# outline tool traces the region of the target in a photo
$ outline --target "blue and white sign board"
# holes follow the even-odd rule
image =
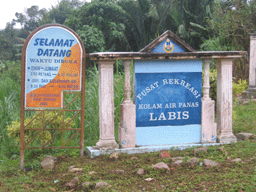
[[[136,114],[136,145],[140,146],[153,145],[200,143],[201,137],[201,101],[202,79],[202,60],[139,60],[135,62],[135,92]],[[171,42],[171,46],[168,46],[167,49],[179,52],[185,52],[178,45]],[[160,44],[153,50],[164,51],[166,42],[170,42],[168,38],[164,42]]]
[[[34,33],[32,37],[29,40],[26,48],[25,77],[25,108],[62,108],[63,100],[63,91],[81,91],[82,65],[82,59],[83,51],[81,42],[78,40],[78,36],[70,30],[60,25],[49,25]]]

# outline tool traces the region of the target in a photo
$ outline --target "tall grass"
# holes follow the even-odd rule
[[[0,79],[0,158],[3,158],[3,156],[8,156],[8,157],[12,155],[12,153],[18,153],[18,147],[19,147],[13,140],[13,139],[8,137],[7,134],[6,128],[11,122],[16,120],[19,119],[20,111],[20,84],[18,83],[14,80],[9,77],[7,77],[3,79]]]
[[[0,79],[0,160],[9,157],[14,154],[19,154],[19,144],[15,143],[13,139],[8,137],[6,129],[12,122],[20,118],[20,79],[13,78],[12,74],[8,74],[8,71],[6,71],[4,77]],[[95,145],[99,139],[99,95],[98,91],[99,85],[99,77],[98,70],[96,64],[92,68],[88,68],[86,72],[85,104],[85,125],[84,129],[85,131],[84,136],[85,146],[95,146]],[[120,114],[120,105],[124,99],[124,75],[123,66],[121,61],[117,61],[115,66],[114,81],[114,95],[115,133],[117,139]],[[77,99],[72,105],[70,105],[69,109],[76,109],[80,108],[81,103],[81,99]],[[70,141],[69,145],[73,146],[77,146],[80,138],[78,134],[75,138]],[[81,116],[79,116],[73,120],[76,128],[80,127],[80,122]],[[56,137],[54,146],[61,145],[61,136]],[[74,97],[74,96],[67,94],[65,98],[66,103],[69,103]],[[65,141],[72,135],[74,131],[69,133],[65,134]],[[73,117],[74,113],[72,112],[67,112],[65,116]],[[31,116],[35,113],[26,112],[25,116]]]
[[[99,86],[99,76],[98,71],[96,65],[93,66],[95,67],[87,69],[86,86],[85,91],[86,89],[85,96],[85,132],[84,136],[85,142],[85,146],[92,146],[96,144],[96,143],[99,139],[99,94],[98,90]]]
[[[95,146],[96,143],[99,139],[99,95],[98,91],[99,85],[99,78],[98,71],[96,65],[94,65],[94,67],[87,70],[86,90],[85,103],[85,145],[90,146]],[[120,103],[121,105],[124,99],[124,73],[123,66],[121,61],[117,61],[115,66],[114,81],[114,111],[115,133],[115,137],[117,140],[118,131],[118,127],[120,123]]]

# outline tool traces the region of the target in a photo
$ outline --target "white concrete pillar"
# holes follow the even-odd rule
[[[256,33],[252,33],[254,34],[250,34],[250,50],[249,67],[249,86],[255,88],[255,84],[256,78],[255,74],[256,72]]]
[[[125,84],[124,88],[125,94],[125,99],[123,103],[120,107],[120,125],[118,135],[119,142],[122,148],[134,148],[135,146],[136,137],[135,116],[136,113],[135,108],[135,103],[134,105],[131,99],[131,94],[130,75],[130,70],[131,60],[124,60],[123,63],[124,63],[125,77]]]
[[[209,143],[216,142],[216,132],[215,113],[215,102],[211,99],[209,95],[210,93],[210,80],[209,76],[210,66],[211,59],[205,59],[203,60],[204,66],[204,78],[203,89],[202,108],[202,124],[201,129],[202,127],[201,134],[201,142],[204,143]]]
[[[251,34],[250,35],[250,49],[249,66],[249,85],[247,89],[247,90],[242,93],[242,99],[247,100],[255,99],[256,97],[256,62],[256,32]]]
[[[206,99],[210,99],[210,80],[209,76],[210,72],[210,65],[211,59],[203,59],[204,69],[204,76],[203,91],[203,98]]]
[[[119,148],[119,145],[116,143],[114,133],[114,95],[113,74],[113,66],[115,62],[114,60],[112,61],[97,61],[99,70],[99,119],[100,139],[95,146],[101,149],[112,149]]]
[[[233,133],[232,126],[232,69],[233,59],[220,59],[218,63],[217,64],[217,126],[218,134],[217,138],[220,143],[225,143],[236,142],[237,140]]]

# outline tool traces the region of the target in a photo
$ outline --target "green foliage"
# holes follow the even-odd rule
[[[81,2],[78,0],[62,0],[54,7],[53,5],[52,8],[48,13],[50,20],[51,20],[55,23],[64,24],[65,20],[73,13],[73,11],[81,5]]]
[[[7,30],[6,28],[6,32],[5,31],[2,35],[0,32],[0,60],[8,60],[15,59],[16,50],[14,46],[14,35],[8,38],[9,34],[7,37],[6,33],[11,31],[11,30],[15,30],[13,29],[9,29]],[[0,67],[0,71],[1,73],[1,69]],[[14,33],[13,31],[12,33]]]
[[[204,40],[203,44],[200,45],[200,49],[204,51],[234,51],[235,49],[230,43],[225,40],[225,38],[217,37],[213,38],[210,38],[206,40]]]
[[[105,38],[100,37],[99,42],[100,44],[104,38],[105,44],[101,44],[101,51],[105,46],[105,50],[110,51],[118,51],[127,50],[128,43],[126,39],[125,32],[126,28],[122,21],[120,21],[120,18],[124,13],[123,9],[114,1],[110,1],[106,2],[106,1],[95,0],[88,3],[86,3],[77,10],[73,12],[73,14],[64,24],[68,26],[76,31],[87,29],[93,30],[97,29],[97,33],[98,35],[100,30],[104,37]],[[91,51],[96,51],[95,49]],[[86,28],[83,26],[87,26]]]
[[[217,99],[217,70],[215,69],[211,69],[210,72],[210,97],[214,100],[216,101]]]
[[[252,133],[256,134],[256,123],[255,119],[256,109],[256,104],[255,102],[251,102],[247,104],[239,104],[236,100],[233,104],[233,111],[235,112],[236,116],[235,120],[233,117],[233,128],[234,134],[240,133],[241,132],[245,132]]]
[[[255,29],[255,1],[246,1],[242,0],[228,1],[223,1],[219,0],[214,2],[212,12],[207,18],[207,26],[209,33],[209,39],[204,41],[205,42],[201,45],[201,49],[207,51],[214,51],[218,50],[223,51],[229,51],[236,50],[249,51],[249,33],[252,33]],[[248,79],[248,73],[246,73],[246,67],[244,59],[237,59],[234,63],[233,68],[233,72],[236,82],[241,78],[244,79]]]
[[[57,111],[51,111],[49,112],[44,112],[44,124],[49,126],[46,127],[48,128],[62,128],[63,124],[63,116]],[[40,114],[36,113],[31,117],[27,117],[24,121],[24,126],[29,125],[25,128],[28,129],[36,129],[43,128],[43,112],[39,112]],[[16,140],[18,142],[20,142],[20,122],[21,121],[17,120],[16,121],[12,121],[12,125],[11,123],[7,128],[7,135],[12,138]],[[39,141],[43,144],[47,143],[52,137],[51,132],[47,130],[46,130],[42,132],[40,132],[38,137]],[[25,130],[25,132],[24,136],[25,142],[29,141],[35,133],[35,131],[33,130]],[[74,123],[75,122],[71,121],[66,128],[70,128],[74,127]],[[71,119],[72,118],[68,117],[64,119],[64,124],[67,124]],[[34,119],[33,121],[31,120]]]
[[[22,83],[21,82],[21,61],[19,60],[13,61],[7,60],[3,60],[0,64],[0,77],[4,79],[8,78],[8,77],[15,81],[18,84]],[[1,67],[2,65],[2,69]]]
[[[77,32],[83,42],[84,45],[87,52],[90,53],[97,52],[101,52],[105,51],[105,39],[103,34],[102,31],[101,31],[96,28],[92,26],[92,27],[88,25],[84,25],[81,30],[77,30]]]
[[[215,69],[211,69],[210,72],[210,97],[214,100],[216,101],[217,99],[217,70]],[[232,84],[233,90],[232,89],[233,93],[233,98],[241,94],[242,94],[242,92],[246,90],[248,86],[247,82],[246,81],[246,80],[239,79],[238,82],[238,83],[233,82]]]
[[[0,155],[0,159],[8,157],[11,157],[12,153],[18,153],[18,146],[14,143],[13,139],[12,139],[7,136],[7,132],[6,127],[12,122],[10,121],[14,121],[19,117],[20,105],[20,85],[18,84],[13,80],[9,77],[3,78],[1,76],[0,81],[0,151],[1,151]]]
[[[237,96],[242,94],[242,92],[246,90],[248,86],[247,81],[245,80],[240,79],[239,78],[238,83],[234,83],[233,81],[233,96]]]
[[[97,68],[95,63],[94,68],[88,68],[86,72],[87,77],[86,79],[85,106],[85,145],[90,146],[92,146],[96,144],[96,143],[99,139],[99,94],[98,90],[99,86],[99,77]]]
[[[210,32],[207,26],[206,18],[213,13],[212,12],[212,5],[214,1],[212,0],[199,1],[197,0],[186,0],[180,1],[176,0],[173,2],[175,2],[177,6],[175,7],[178,11],[179,23],[177,31],[177,35],[181,37],[182,38],[195,49],[199,49],[200,44],[209,36],[209,32]]]
[[[4,70],[6,66],[5,65],[0,59],[0,73]]]

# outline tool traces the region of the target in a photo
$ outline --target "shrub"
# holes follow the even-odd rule
[[[237,96],[242,94],[242,92],[246,90],[248,86],[246,80],[239,79],[238,82],[239,83],[234,83],[233,81],[233,96]]]
[[[215,69],[211,69],[210,72],[210,95],[211,99],[215,100],[216,102],[217,98],[217,70]],[[238,95],[242,94],[242,92],[246,90],[248,86],[246,80],[239,79],[238,82],[238,83],[233,82],[232,84],[233,90],[233,98]]]
[[[45,125],[50,124],[46,127],[48,128],[61,128],[63,123],[63,116],[59,115],[58,111],[53,111],[49,112],[45,112],[44,119],[44,123]],[[26,128],[27,129],[35,129],[42,128],[43,126],[42,115],[38,115],[38,113],[36,113],[31,117],[27,117],[24,121],[24,125],[26,125],[30,122],[31,122]],[[16,142],[20,142],[20,122],[21,121],[17,120],[16,121],[12,121],[12,125],[7,126],[7,135],[12,138],[15,139]],[[51,131],[45,130],[38,135],[38,140],[40,144],[44,144],[48,142],[52,137]],[[36,131],[30,130],[25,130],[24,137],[25,142],[29,141],[33,136],[35,132]],[[74,127],[74,123],[72,120],[66,128],[70,128]],[[70,117],[64,119],[64,124],[67,124],[71,119]],[[35,118],[32,122],[31,121],[34,117]]]
[[[211,71],[210,69],[210,97],[214,100],[216,101],[217,99],[217,71],[216,69],[212,69]]]
[[[21,61],[19,60],[15,61],[11,61],[7,60],[5,61],[0,61],[0,78],[4,79],[8,77],[15,81],[18,84],[22,83],[21,82]]]

